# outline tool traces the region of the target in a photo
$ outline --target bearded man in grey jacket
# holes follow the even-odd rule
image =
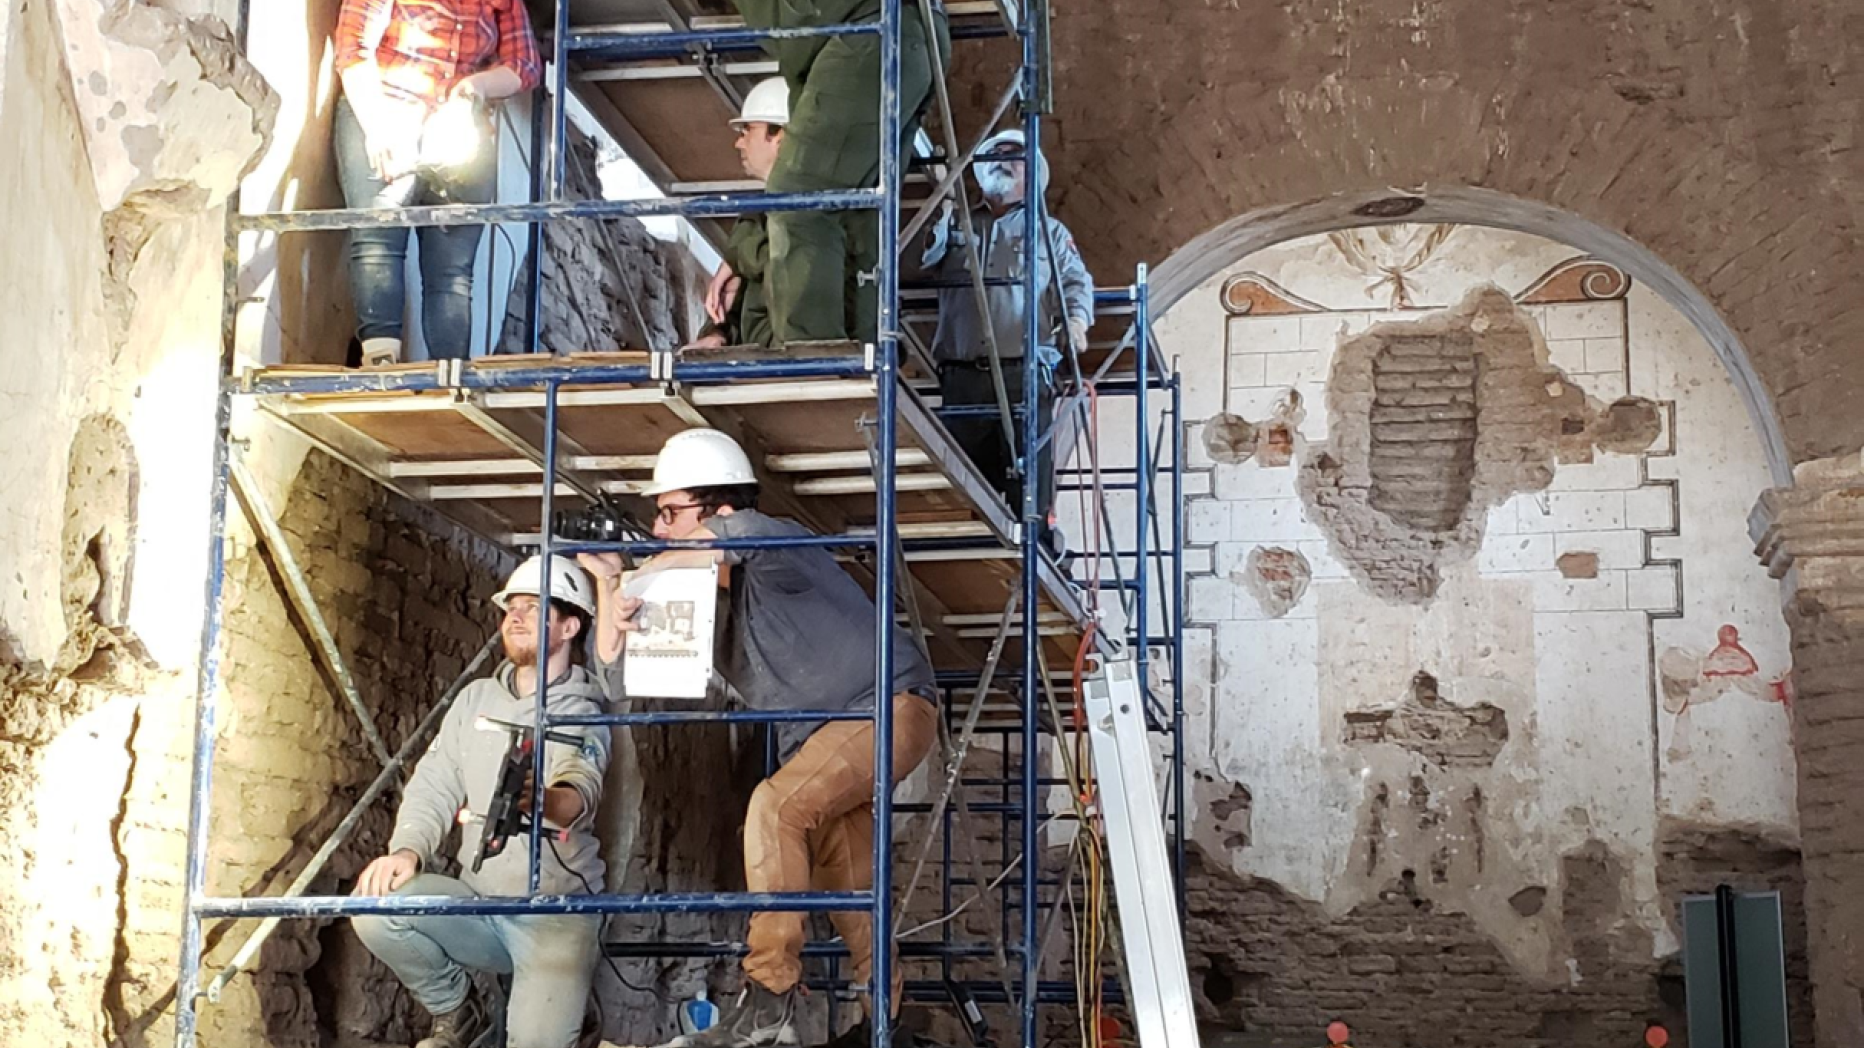
[[[540,616],[540,557],[520,566],[493,600],[505,614],[499,626],[507,658],[490,677],[475,681],[462,692],[406,786],[387,854],[372,861],[359,875],[355,895],[527,896],[530,851],[518,840],[474,869],[481,834],[470,829],[460,835],[458,879],[431,871],[439,851],[463,811],[486,812],[497,786],[508,736],[502,728],[483,729],[481,718],[532,724],[539,672],[549,673],[548,712],[559,715],[603,712],[604,687],[571,658],[602,606],[588,576],[567,558],[552,559],[549,613]],[[432,1033],[419,1048],[470,1048],[491,1021],[473,993],[472,968],[512,976],[506,1026],[508,1048],[569,1048],[577,1039],[600,948],[600,914],[357,916],[352,925],[365,946],[387,965],[435,1020]],[[605,870],[593,827],[611,747],[607,728],[558,728],[552,732],[581,737],[578,745],[552,740],[545,746],[544,830],[550,835],[540,856],[541,894],[594,894],[602,888]],[[598,644],[599,658],[606,658],[616,644]]]

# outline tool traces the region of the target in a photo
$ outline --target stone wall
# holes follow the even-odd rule
[[[1071,224],[1096,272],[1107,278],[1141,260],[1156,262],[1233,216],[1349,194],[1475,185],[1573,213],[1633,238],[1699,288],[1738,333],[1777,403],[1795,460],[1854,450],[1864,443],[1864,416],[1849,408],[1864,391],[1864,366],[1852,350],[1864,332],[1864,310],[1847,289],[1859,260],[1864,176],[1849,158],[1864,81],[1858,6],[1850,0],[1586,0],[1552,5],[1396,0],[1343,4],[1303,0],[1280,4],[1167,1],[1058,5],[1054,20],[1055,113],[1044,126],[1057,214]],[[974,110],[994,102],[998,76],[959,76]],[[1000,71],[1013,50],[965,48],[958,55]]]
[[[168,13],[231,15],[232,4],[71,3],[6,7],[0,67],[0,129],[14,146],[0,161],[0,189],[16,250],[0,255],[0,305],[9,321],[0,370],[0,433],[15,450],[0,466],[8,496],[0,520],[0,798],[0,1042],[75,1046],[164,1044],[172,1035],[195,676],[207,571],[210,458],[219,358],[223,220],[216,203],[270,132],[274,101],[245,69],[200,59],[225,30]],[[494,625],[484,600],[511,559],[329,460],[264,419],[242,414],[235,422],[243,459],[276,512],[389,743],[398,743]],[[377,770],[349,710],[317,661],[236,501],[229,510],[220,760],[213,796],[209,891],[232,894],[280,892]],[[203,1019],[204,1036],[224,1042],[314,1045],[342,1036],[412,1041],[425,1021],[339,922],[289,922]],[[304,242],[306,250],[254,255],[241,288],[262,293],[246,325],[268,333],[248,349],[253,360],[325,360],[345,318],[280,301],[293,295],[327,300],[331,255]],[[326,204],[325,97],[294,84],[286,123],[252,186],[254,207]],[[95,71],[104,97],[207,97],[220,122],[157,106],[139,152],[88,150],[75,91],[92,92]],[[689,877],[666,854],[688,848],[730,866],[701,819],[673,830],[625,809],[615,817],[649,836],[639,865],[698,889],[723,876],[708,865]],[[312,888],[340,894],[386,840],[395,800],[391,792]],[[233,953],[252,925],[208,928],[208,977]],[[673,782],[652,754],[637,762],[630,750],[616,782],[645,769]],[[298,40],[298,74],[316,71],[316,40]],[[307,28],[335,6],[309,0],[297,12]],[[151,66],[128,45],[139,41],[165,59]],[[189,155],[199,160],[198,182],[180,183]],[[633,840],[617,836],[621,871]],[[667,760],[689,769],[698,759],[679,752]],[[267,54],[293,56],[288,40]]]
[[[310,454],[286,495],[273,501],[281,527],[391,752],[400,745],[497,625],[489,599],[515,560],[494,546],[466,535],[320,453]],[[209,891],[224,895],[275,894],[294,878],[380,768],[355,718],[317,659],[268,554],[243,543],[228,569],[224,725],[215,777]],[[272,937],[254,974],[233,982],[223,1003],[206,1011],[211,1030],[230,1035],[263,1035],[269,1044],[312,1047],[333,1034],[408,1041],[426,1020],[386,972],[357,945],[344,922],[289,921]],[[393,789],[367,816],[310,889],[315,894],[346,894],[361,867],[386,849],[398,795]],[[210,972],[228,959],[252,925],[228,927],[209,957]]]
[[[1864,908],[1854,888],[1864,874],[1864,851],[1856,808],[1864,767],[1855,757],[1864,715],[1864,544],[1857,527],[1864,500],[1864,461],[1853,455],[1804,463],[1796,468],[1794,486],[1764,493],[1749,522],[1760,553],[1772,573],[1786,581],[1786,613],[1792,625],[1795,666],[1794,724],[1801,748],[1798,769],[1812,973],[1819,1045],[1855,1044],[1864,1023]]]
[[[542,351],[556,353],[602,352],[678,347],[695,336],[706,274],[683,246],[654,238],[636,218],[570,220],[545,227]],[[603,194],[597,169],[598,145],[573,124],[566,128],[570,143],[565,191],[568,199],[599,199]],[[527,352],[524,323],[529,291],[527,262],[517,267],[521,277],[513,289],[500,352]]]

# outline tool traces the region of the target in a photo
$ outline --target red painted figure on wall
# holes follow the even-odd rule
[[[1792,687],[1788,671],[1770,680],[1762,677],[1758,660],[1743,645],[1738,627],[1725,623],[1717,630],[1717,644],[1704,656],[1674,646],[1662,652],[1657,662],[1662,707],[1675,717],[1668,753],[1671,759],[1684,759],[1691,753],[1691,710],[1706,704],[1731,691],[1744,693],[1759,701],[1778,703],[1788,712],[1789,732],[1791,727]]]

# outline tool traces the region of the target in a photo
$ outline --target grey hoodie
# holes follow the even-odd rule
[[[535,718],[535,695],[515,696],[515,666],[504,661],[491,677],[472,682],[460,695],[406,787],[388,850],[412,850],[428,869],[463,807],[479,814],[486,810],[495,787],[509,734],[502,730],[482,730],[476,725],[480,716],[528,724]],[[583,738],[580,748],[550,741],[545,750],[546,785],[573,787],[583,799],[583,814],[570,826],[567,840],[547,841],[541,851],[541,894],[582,894],[603,890],[604,866],[593,828],[611,748],[610,730],[604,727],[553,729]],[[480,895],[524,896],[528,887],[528,839],[515,837],[501,854],[487,860],[477,874],[470,867],[479,847],[482,825],[476,822],[463,827],[458,855],[462,881]],[[553,714],[603,713],[604,693],[601,684],[578,666],[548,688],[548,710]]]

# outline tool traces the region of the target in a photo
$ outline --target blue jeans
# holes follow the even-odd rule
[[[368,208],[492,202],[496,188],[497,164],[496,139],[488,126],[480,153],[472,162],[444,176],[421,171],[384,183],[372,169],[362,128],[347,100],[340,97],[335,118],[335,148],[339,179],[347,207]],[[473,268],[485,227],[481,226],[419,227],[423,331],[430,358],[464,358],[471,355]],[[350,231],[349,266],[353,301],[358,315],[358,338],[401,337],[406,297],[404,275],[408,228],[369,228]]]
[[[598,915],[434,916],[356,916],[351,925],[368,950],[387,965],[421,1005],[433,1015],[445,1014],[463,1005],[470,990],[469,969],[487,970],[512,976],[506,1020],[507,1048],[569,1048],[577,1041],[599,954],[602,917]],[[435,874],[417,874],[394,894],[472,896],[473,892],[457,879]]]

